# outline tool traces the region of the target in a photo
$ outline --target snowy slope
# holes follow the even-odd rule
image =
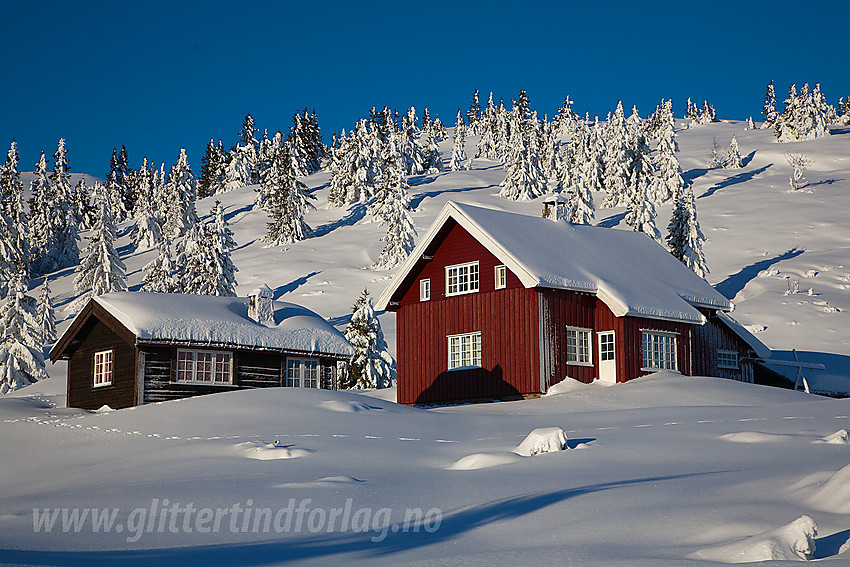
[[[615,387],[563,384],[563,393],[528,401],[419,410],[391,404],[392,391],[363,394],[285,390],[233,392],[104,414],[64,409],[64,363],[48,368],[53,377],[0,400],[0,563],[77,564],[128,562],[239,564],[312,563],[454,564],[713,565],[741,558],[796,557],[811,537],[807,515],[817,524],[814,557],[839,566],[850,561],[841,552],[850,535],[847,514],[848,447],[839,431],[850,428],[850,402],[708,378],[688,379],[664,373]],[[733,315],[784,358],[797,348],[803,360],[827,363],[826,372],[805,371],[812,382],[836,391],[849,391],[850,239],[850,133],[840,130],[826,139],[777,145],[769,131],[744,131],[744,122],[728,122],[679,131],[680,161],[694,187],[712,284],[737,305]],[[302,304],[342,328],[356,297],[365,286],[377,297],[393,274],[369,269],[382,249],[383,227],[366,221],[365,206],[327,209],[327,172],[304,179],[317,195],[318,209],[307,214],[315,237],[286,247],[264,247],[265,214],[252,208],[252,188],[219,195],[239,247],[234,253],[240,296],[266,282],[279,300]],[[226,518],[217,534],[169,530],[167,513],[161,534],[155,522],[133,542],[129,514],[165,500],[214,509],[235,505],[285,509],[290,498],[328,512],[352,499],[354,510],[391,508],[391,523],[402,523],[406,508],[439,509],[443,518],[438,530],[415,533],[369,530],[277,532],[230,531]],[[412,177],[413,218],[421,236],[448,200],[539,216],[540,202],[511,203],[496,196],[505,170],[494,161],[476,160],[473,170]],[[32,508],[115,507],[124,532],[35,533]],[[520,457],[516,448],[532,429],[558,426],[568,433],[568,451]],[[705,169],[713,137],[722,148],[736,134],[746,166],[739,170]],[[57,301],[60,334],[69,322],[73,269],[49,275]],[[154,251],[134,252],[124,226],[118,246],[135,290]],[[789,193],[786,152],[803,152],[813,160],[804,190]],[[596,210],[598,225],[624,228],[624,209]],[[389,344],[394,348],[395,326],[391,313],[380,318]],[[660,206],[658,225],[665,228],[671,206]],[[201,200],[197,212],[206,216],[215,199]],[[801,293],[786,295],[787,280],[796,281]],[[467,138],[467,155],[474,155],[475,137]],[[451,142],[440,145],[448,158]]]

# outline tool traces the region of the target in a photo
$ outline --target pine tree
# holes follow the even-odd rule
[[[110,207],[110,214],[116,223],[122,222],[128,217],[128,213],[124,205],[125,179],[121,174],[119,170],[119,163],[117,150],[114,146],[110,163],[110,168],[107,176],[105,189],[108,197],[107,201]]]
[[[773,81],[771,79],[766,88],[764,103],[762,110],[762,114],[764,118],[764,121],[761,128],[764,129],[774,128],[778,114],[775,107],[776,99]]]
[[[15,271],[26,277],[30,270],[30,244],[27,214],[24,210],[22,201],[24,188],[18,171],[19,157],[16,141],[12,139],[5,163],[0,168],[0,214],[2,214],[2,243],[3,249],[1,263],[5,264],[8,268],[1,269],[4,273],[0,275],[3,294],[12,276],[11,265]]]
[[[137,175],[137,204],[135,208],[135,223],[131,236],[131,240],[137,250],[146,250],[156,247],[163,238],[162,229],[159,218],[155,211],[155,189],[153,173],[145,157]]]
[[[231,262],[229,250],[221,246],[221,241],[207,224],[197,223],[189,231],[181,243],[177,262],[178,270],[175,278],[178,289],[185,293],[202,295],[225,296],[236,296],[235,266]]]
[[[181,292],[175,280],[175,269],[171,254],[171,242],[167,239],[162,239],[157,245],[158,256],[143,268],[145,274],[141,291],[147,292],[168,293],[176,293]]]
[[[208,197],[224,191],[225,187],[225,182],[227,159],[220,140],[217,145],[211,138],[207,145],[205,154],[202,158],[202,164],[197,185],[197,196],[199,199]]]
[[[628,225],[632,226],[633,230],[637,232],[642,232],[648,235],[656,241],[661,242],[661,235],[655,223],[656,210],[654,205],[649,197],[648,190],[648,185],[644,185],[640,193],[635,193],[632,198],[625,220]]]
[[[118,171],[123,184],[123,208],[126,212],[128,217],[132,217],[134,213],[137,198],[136,189],[134,181],[135,173],[129,166],[129,160],[126,148],[123,144],[118,156]]]
[[[695,200],[690,186],[686,186],[674,196],[674,210],[668,227],[667,244],[671,254],[705,280],[709,272],[702,248],[706,238],[701,231],[697,217]]]
[[[29,201],[29,222],[32,259],[31,263],[33,275],[40,275],[48,273],[71,264],[74,251],[78,259],[78,251],[76,247],[76,231],[73,231],[74,238],[72,248],[68,250],[69,245],[68,238],[72,232],[67,226],[67,207],[63,206],[63,201],[56,191],[56,186],[51,181],[44,152],[42,152],[40,159],[36,166],[35,176],[30,187],[31,197]]]
[[[165,187],[167,198],[164,202],[166,209],[166,219],[162,230],[171,238],[178,237],[184,234],[191,227],[198,223],[198,219],[195,208],[196,194],[196,188],[193,174],[189,164],[185,149],[181,149],[177,163],[171,169]]]
[[[40,343],[45,345],[55,343],[57,336],[55,318],[55,313],[48,280],[45,279],[42,291],[39,297],[36,314],[36,320],[38,324],[40,332]]]
[[[385,246],[378,260],[373,267],[377,269],[389,270],[395,268],[406,259],[415,246],[416,231],[410,215],[411,208],[407,182],[398,164],[398,159],[389,148],[385,157],[385,164],[375,202],[370,205],[369,212],[372,216],[380,220],[382,225],[387,225],[387,233],[384,239]]]
[[[383,388],[393,386],[396,379],[396,366],[395,361],[390,354],[378,319],[375,313],[368,290],[364,290],[352,308],[353,312],[344,334],[356,353],[352,357],[349,366],[349,375],[354,388]]]
[[[32,298],[26,295],[26,287],[20,276],[14,278],[0,312],[0,330],[2,330],[2,342],[0,342],[0,395],[2,395],[47,378],[40,338],[40,328],[32,307]]]
[[[571,101],[569,95],[567,95],[564,102],[559,109],[554,121],[555,122],[558,134],[564,136],[572,136],[576,129],[579,121],[579,117],[572,109],[573,101]]]
[[[283,148],[274,156],[261,184],[265,196],[263,207],[269,215],[270,220],[267,224],[267,233],[265,240],[269,246],[279,246],[302,240],[310,235],[311,229],[303,219],[308,208],[312,206],[307,199],[316,198],[308,193],[306,185],[297,179],[292,171],[292,160],[289,145],[284,143]]]
[[[468,169],[467,164],[468,159],[465,153],[465,139],[466,127],[460,111],[458,110],[456,123],[454,131],[453,146],[450,168],[453,171],[458,171]]]
[[[481,111],[481,108],[479,102],[479,90],[475,88],[473,97],[466,114],[466,119],[470,132],[474,135],[480,133],[479,125],[478,123]]]
[[[55,235],[55,246],[53,250],[57,269],[72,266],[79,262],[78,234],[77,225],[80,220],[80,214],[73,205],[75,201],[69,171],[69,162],[64,138],[60,138],[56,152],[53,156],[55,160],[51,179],[55,201],[49,204],[56,209],[58,215],[57,222],[58,229]]]
[[[530,115],[526,115],[523,105],[527,104],[527,98],[523,100],[525,91],[521,91],[520,101],[516,102],[511,112],[510,137],[508,153],[506,159],[506,178],[501,184],[500,197],[512,200],[530,200],[543,195],[546,191],[546,179],[541,166],[538,148],[532,129]]]
[[[71,305],[71,310],[78,313],[88,302],[90,298],[115,291],[123,291],[127,289],[125,278],[126,267],[120,258],[114,246],[115,237],[115,230],[108,201],[108,193],[101,190],[96,193],[96,201],[99,208],[98,218],[88,237],[90,244],[84,251],[84,258],[78,267],[73,290],[80,295]]]
[[[618,101],[617,106],[605,129],[604,177],[603,182],[608,195],[601,206],[606,207],[629,206],[631,200],[628,189],[629,181],[629,144],[622,102]]]
[[[725,167],[731,169],[738,169],[743,167],[742,158],[740,154],[738,143],[736,138],[733,134],[727,153],[726,163]]]

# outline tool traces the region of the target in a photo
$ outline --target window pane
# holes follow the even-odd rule
[[[212,362],[213,354],[209,353],[200,352],[196,354],[196,361],[195,380],[201,382],[212,382]]]
[[[301,385],[300,374],[300,361],[296,359],[287,359],[287,365],[286,386],[294,387],[298,387]]]
[[[304,360],[304,380],[303,387],[314,388],[318,388],[318,373],[319,365],[317,360]]]
[[[219,383],[229,383],[232,381],[230,372],[231,364],[231,357],[229,353],[216,353],[215,357],[214,378],[214,382]]]

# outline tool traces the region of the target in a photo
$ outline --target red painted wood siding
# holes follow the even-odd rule
[[[514,274],[508,271],[507,289],[495,290],[495,266],[502,264],[461,227],[455,225],[405,294],[397,311],[398,399],[400,403],[431,403],[540,393],[538,295],[535,290],[524,288]],[[448,335],[481,331],[482,368],[448,371]],[[445,267],[478,260],[481,287],[479,292],[449,297],[445,297]],[[419,280],[423,278],[431,278],[431,301],[419,301]]]
[[[584,383],[590,383],[597,377],[598,343],[595,332],[591,334],[590,340],[592,349],[591,360],[594,366],[586,366],[567,363],[567,347],[566,332],[568,326],[595,330],[595,310],[596,298],[590,294],[542,288],[540,292],[544,334],[543,332],[541,353],[544,377],[547,388],[567,377],[571,377]]]
[[[751,349],[745,342],[715,317],[708,317],[708,320],[704,326],[694,327],[694,364],[693,371],[694,375],[722,377],[742,381],[749,381],[752,373],[744,373],[741,359],[749,355]],[[739,369],[718,368],[717,363],[717,349],[734,351],[738,353]]]
[[[433,255],[433,260],[427,263],[404,294],[400,302],[401,305],[408,305],[420,302],[419,295],[419,282],[423,279],[431,279],[431,301],[439,301],[447,299],[445,295],[446,289],[445,267],[479,260],[479,292],[486,292],[495,290],[495,267],[503,264],[488,251],[464,229],[452,221],[448,221],[453,225]],[[507,289],[523,287],[520,281],[509,269],[507,275]]]

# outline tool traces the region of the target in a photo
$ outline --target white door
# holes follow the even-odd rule
[[[599,352],[599,380],[603,382],[613,383],[617,383],[617,376],[615,354],[615,336],[614,331],[598,332]]]

